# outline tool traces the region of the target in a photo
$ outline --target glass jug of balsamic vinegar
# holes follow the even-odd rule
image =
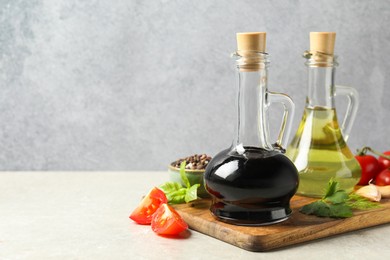
[[[335,68],[338,64],[334,54],[335,32],[311,32],[310,37],[310,51],[305,52],[304,56],[307,60],[305,64],[308,68],[308,92],[303,116],[297,131],[292,141],[288,147],[286,155],[293,161],[299,172],[300,182],[297,194],[313,197],[323,197],[329,180],[333,178],[339,182],[341,188],[350,192],[360,179],[361,171],[359,164],[346,144],[358,107],[358,93],[352,87],[338,86],[334,85]],[[340,128],[336,112],[334,99],[335,95],[346,95],[349,101],[346,114]]]
[[[283,153],[283,147],[290,128],[294,106],[292,100],[286,95],[278,93],[269,92],[267,88],[267,78],[268,56],[265,52],[265,43],[266,33],[237,33],[238,51],[232,55],[236,58],[238,81],[238,121],[236,129],[236,135],[231,147],[218,153],[209,163],[205,171],[204,178],[205,188],[212,198],[212,203],[210,209],[211,213],[219,220],[233,224],[242,225],[263,225],[275,223],[286,220],[291,213],[290,200],[297,190],[299,180],[297,171],[294,165]],[[284,107],[284,114],[278,139],[275,144],[271,144],[269,136],[268,119],[268,107],[275,102],[282,103]]]

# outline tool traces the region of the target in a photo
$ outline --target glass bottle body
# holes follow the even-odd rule
[[[298,186],[298,175],[294,164],[282,153],[282,149],[276,148],[283,146],[283,137],[288,134],[289,126],[291,122],[287,115],[292,113],[293,107],[292,101],[285,95],[269,92],[267,88],[267,64],[265,54],[257,54],[260,59],[257,67],[245,67],[246,63],[242,61],[243,57],[238,56],[238,119],[236,136],[231,147],[218,153],[209,163],[205,173],[205,187],[212,197],[211,213],[220,220],[233,224],[244,225],[262,225],[275,223],[287,219],[291,212],[289,203]],[[281,133],[276,145],[272,145],[269,138],[268,120],[268,106],[273,102],[282,102],[285,106],[285,114],[281,129]]]
[[[351,88],[334,85],[335,67],[337,64],[334,57],[327,61],[317,62],[314,57],[310,57],[307,62],[309,79],[309,86],[306,104],[301,122],[295,135],[287,149],[287,156],[293,161],[299,172],[300,182],[297,193],[303,195],[313,197],[322,197],[329,181],[332,177],[339,182],[340,188],[350,192],[358,182],[361,175],[361,170],[359,164],[346,143],[357,109],[357,94],[355,90]],[[335,95],[347,95],[350,101],[344,121],[342,126],[340,127],[337,116],[334,99]]]

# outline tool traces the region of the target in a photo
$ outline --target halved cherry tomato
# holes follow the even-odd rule
[[[380,170],[382,171],[388,168],[390,168],[390,160],[386,158],[379,156],[378,158],[378,162],[380,166]],[[387,151],[382,154],[386,155],[390,156],[390,151]]]
[[[380,172],[377,176],[375,180],[375,184],[379,186],[385,186],[390,185],[390,168],[388,168]]]
[[[380,170],[378,161],[374,156],[368,155],[363,155],[365,154],[361,155],[354,156],[358,161],[361,167],[361,177],[359,182],[358,185],[367,185],[371,180],[375,179],[376,175],[378,174]]]
[[[167,204],[162,204],[155,213],[152,220],[151,226],[153,231],[161,235],[177,235],[182,232],[188,228],[187,224],[181,217],[172,207]]]
[[[158,188],[154,187],[143,199],[138,206],[131,214],[129,217],[133,220],[139,224],[150,224],[152,221],[152,217],[153,215],[157,210],[161,204],[166,203],[168,202],[167,198],[164,192]]]

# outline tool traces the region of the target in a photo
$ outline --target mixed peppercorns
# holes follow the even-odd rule
[[[186,161],[186,169],[191,170],[204,170],[207,166],[211,159],[211,157],[205,154],[194,154],[196,155],[188,156],[189,157],[179,159],[171,163],[171,167],[172,166],[176,168],[180,168],[180,164],[184,161]]]

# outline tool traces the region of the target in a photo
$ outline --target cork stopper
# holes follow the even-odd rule
[[[242,52],[249,51],[265,52],[266,44],[266,33],[264,32],[246,32],[244,33],[238,33],[236,34],[237,38],[237,49]]]
[[[314,54],[316,52],[320,52],[328,55],[332,55],[334,54],[334,50],[336,34],[335,32],[310,32],[310,52]]]
[[[264,55],[261,53],[265,53],[266,43],[266,32],[247,32],[243,33],[236,33],[237,39],[237,47],[238,51],[236,52],[242,57],[238,62],[240,72],[254,72],[258,71],[265,66],[264,63]]]

